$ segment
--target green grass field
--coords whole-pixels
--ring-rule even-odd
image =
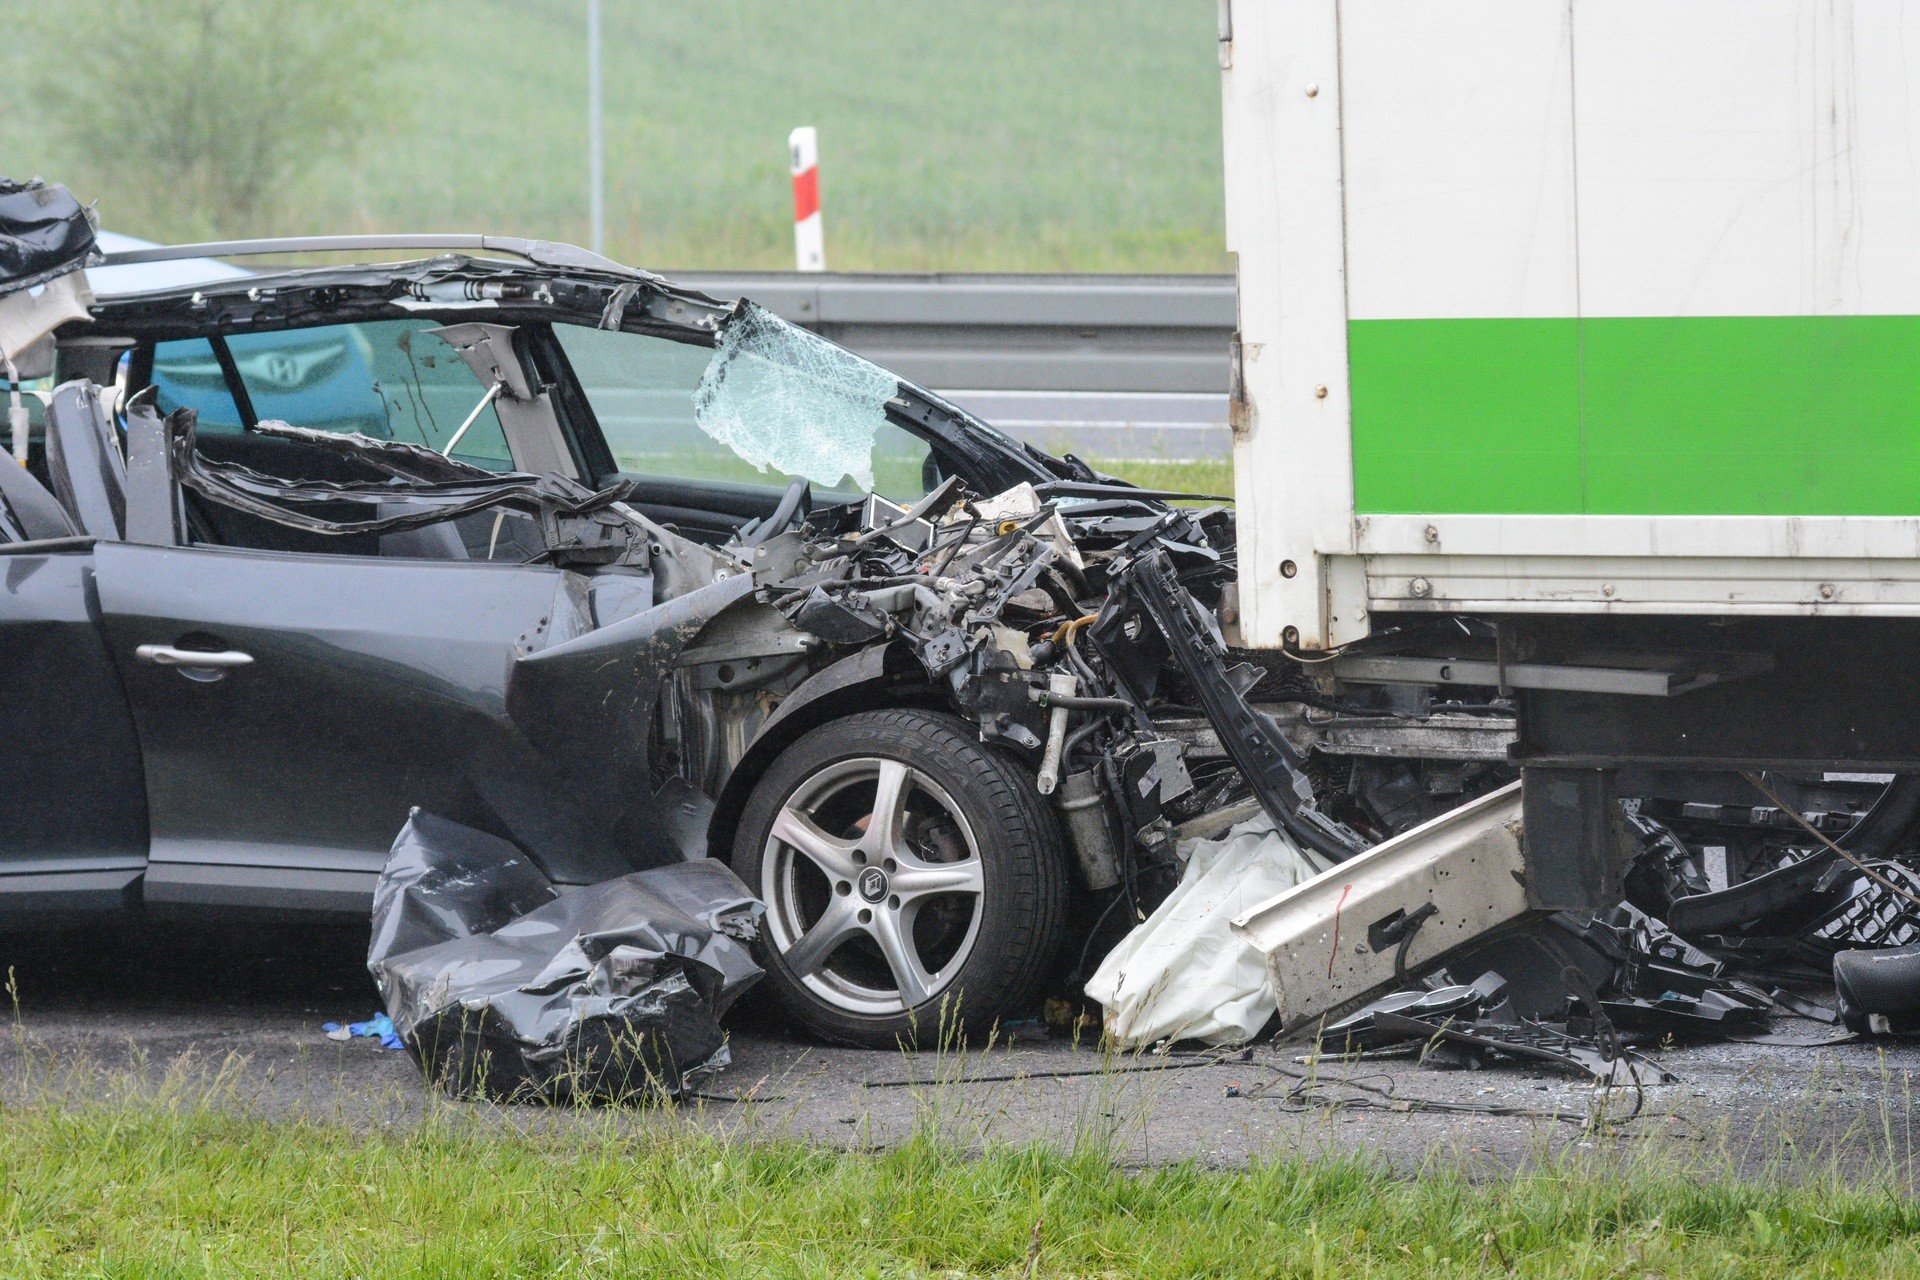
[[[657,268],[791,267],[791,201],[784,140],[801,123],[819,127],[829,267],[844,269],[1207,271],[1224,269],[1218,75],[1212,0],[841,0],[798,4],[785,0],[604,0],[609,252]],[[394,47],[341,48],[340,57],[376,61],[391,97],[357,159],[320,158],[300,168],[264,225],[238,225],[178,174],[109,171],[61,143],[33,94],[0,88],[0,154],[9,173],[64,179],[99,206],[110,228],[161,240],[217,235],[392,230],[476,230],[586,240],[584,0],[422,0],[394,11],[403,37]],[[16,84],[24,63],[55,58],[66,74],[88,75],[88,59],[18,39],[0,43],[0,84]]]
[[[1228,459],[1172,461],[1150,460],[1092,461],[1097,470],[1120,477],[1143,487],[1229,498],[1234,496],[1232,464]]]
[[[967,1156],[929,1137],[883,1153],[840,1153],[790,1142],[737,1143],[665,1125],[642,1137],[613,1113],[548,1128],[534,1112],[500,1118],[443,1107],[422,1123],[367,1133],[328,1123],[225,1115],[178,1096],[130,1102],[10,1107],[0,1125],[0,1272],[10,1277],[523,1276],[799,1276],[1408,1277],[1504,1275],[1540,1277],[1901,1276],[1920,1272],[1920,1207],[1882,1182],[1743,1183],[1632,1155],[1556,1161],[1516,1178],[1477,1182],[1439,1168],[1418,1179],[1394,1178],[1361,1157],[1318,1164],[1279,1158],[1241,1175],[1187,1164],[1143,1172],[1119,1168],[1103,1153],[1002,1149]]]

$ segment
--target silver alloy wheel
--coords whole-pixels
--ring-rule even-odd
[[[983,868],[973,831],[953,799],[925,774],[899,761],[863,756],[830,764],[807,777],[790,795],[774,820],[761,861],[761,896],[768,906],[767,941],[789,970],[813,993],[842,1011],[873,1015],[897,1014],[939,997],[951,984],[973,950],[982,917]],[[945,849],[929,849],[929,832],[949,839]]]

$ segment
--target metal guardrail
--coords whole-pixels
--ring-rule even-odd
[[[725,298],[748,296],[784,318],[815,330],[916,382],[939,388],[1041,391],[1109,391],[1226,394],[1229,343],[1235,320],[1235,282],[1227,276],[921,275],[663,272],[669,279]]]
[[[1226,410],[1230,342],[1236,309],[1234,281],[1226,276],[717,273],[668,271],[665,277],[723,298],[748,296],[784,318],[814,330],[903,376],[947,395],[1001,427],[1045,446],[1107,458],[1222,458],[1230,450]]]

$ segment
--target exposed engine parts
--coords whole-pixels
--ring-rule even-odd
[[[1230,521],[1223,508],[1175,509],[1120,489],[1089,495],[1025,485],[992,498],[970,497],[949,481],[907,509],[874,499],[856,526],[772,528],[799,516],[787,503],[738,548],[759,577],[761,598],[827,650],[885,643],[909,652],[989,741],[1032,758],[1039,788],[1058,809],[1088,888],[1132,887],[1146,868],[1171,866],[1175,829],[1253,797],[1303,843],[1336,860],[1366,847],[1367,839],[1319,809],[1304,755],[1246,696],[1265,673],[1253,666],[1231,664],[1213,610],[1234,569]],[[1202,716],[1211,753],[1195,751],[1194,712]]]

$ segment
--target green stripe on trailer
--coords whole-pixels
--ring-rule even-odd
[[[1349,322],[1355,510],[1362,513],[1717,515],[1920,515],[1920,316],[1765,316],[1366,320]]]

